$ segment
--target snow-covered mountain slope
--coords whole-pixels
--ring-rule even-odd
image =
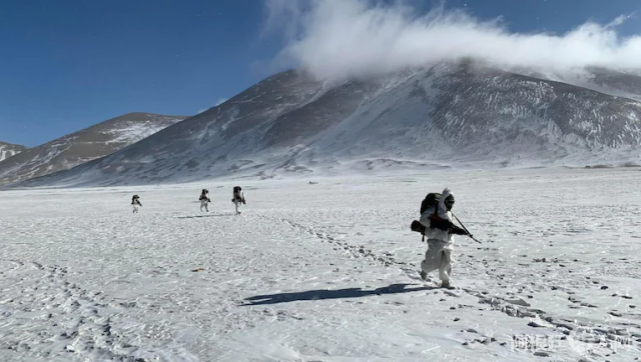
[[[19,153],[24,151],[28,148],[27,147],[20,145],[12,144],[0,141],[0,161],[2,161]]]
[[[221,105],[166,129],[121,151],[70,170],[27,182],[21,186],[142,184],[192,181],[216,177],[273,177],[306,173],[327,174],[397,170],[431,170],[435,167],[494,165],[499,166],[583,165],[614,162],[636,162],[641,136],[641,102],[572,85],[489,68],[469,61],[413,70],[376,79],[354,80],[331,84],[317,82],[307,75],[289,71],[272,76]]]
[[[168,116],[145,113],[132,113],[111,119],[90,127],[27,150],[15,156],[0,162],[0,185],[13,182],[17,182],[59,171],[68,169],[88,161],[108,155],[157,132],[186,118],[182,116]]]
[[[598,67],[589,67],[566,72],[567,73],[533,71],[526,69],[521,69],[515,70],[516,73],[538,78],[566,83],[577,86],[620,97],[630,98],[641,102],[641,72],[615,70]]]

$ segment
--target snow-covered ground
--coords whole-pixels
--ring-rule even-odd
[[[243,186],[248,203],[241,216],[234,216],[230,189],[236,183],[222,182],[160,186],[90,189],[10,191],[0,192],[0,361],[518,361],[629,361],[641,356],[641,193],[639,168],[621,169],[538,169],[514,171],[442,171],[421,175],[385,176],[236,182]],[[418,280],[418,267],[426,246],[409,228],[427,191],[439,192],[448,185],[458,198],[453,211],[483,244],[457,236],[452,291]],[[197,200],[201,187],[210,189],[210,214],[200,213]],[[134,193],[141,195],[141,213],[133,215],[129,203]]]

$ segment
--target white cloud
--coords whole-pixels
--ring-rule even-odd
[[[365,75],[400,70],[404,68],[469,57],[481,59],[492,64],[504,67],[529,67],[560,71],[594,65],[620,69],[641,69],[641,36],[621,37],[616,30],[629,16],[622,16],[605,25],[587,22],[564,34],[536,33],[513,33],[502,26],[500,19],[482,21],[461,10],[435,9],[421,16],[404,0],[385,6],[369,0],[267,0],[268,18],[266,30],[273,31],[281,23],[280,30],[287,40],[287,45],[275,60],[281,63],[305,68],[322,78]]]
[[[228,100],[229,99],[225,98],[221,97],[222,98],[218,98],[213,107],[215,107],[220,105]],[[212,108],[206,108],[204,109],[200,109],[198,112],[198,114],[202,113]]]

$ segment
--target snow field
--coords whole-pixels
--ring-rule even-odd
[[[641,315],[638,309],[641,272],[638,240],[641,193],[637,169],[607,170],[537,169],[533,170],[444,172],[416,175],[312,179],[317,185],[302,180],[217,182],[164,186],[9,191],[0,193],[0,361],[410,361],[632,360],[640,355]],[[408,227],[418,213],[421,199],[429,192],[440,192],[446,185],[453,190],[457,201],[453,211],[483,244],[461,236],[455,238],[453,280],[456,290],[437,289],[436,273],[428,284],[416,279],[426,245]],[[241,184],[248,203],[240,217],[232,214],[231,187]],[[210,189],[210,213],[199,213],[198,195],[203,187]],[[129,203],[134,193],[140,194],[143,208],[134,216]],[[611,344],[590,342],[588,337],[598,334]],[[587,328],[589,336],[578,334]]]

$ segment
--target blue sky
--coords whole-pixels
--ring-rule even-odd
[[[259,0],[137,0],[133,1],[39,0],[4,0],[0,5],[0,140],[34,146],[125,113],[137,111],[174,115],[192,115],[242,91],[273,72],[270,61],[284,45],[281,38],[274,34],[268,37],[261,36],[265,15],[264,2]],[[606,23],[623,14],[632,14],[641,8],[639,0],[449,0],[445,6],[465,8],[483,20],[502,16],[509,29],[516,32],[565,32],[590,19]],[[624,34],[641,33],[641,20],[636,15],[619,29]],[[433,2],[424,1],[424,8],[428,8]]]

